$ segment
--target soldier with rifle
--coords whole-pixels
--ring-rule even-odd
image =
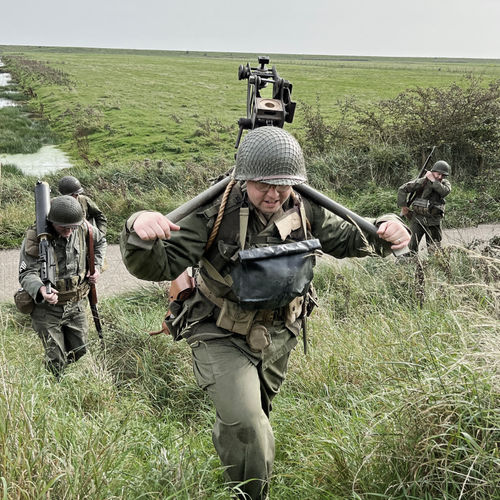
[[[85,308],[85,303],[90,289],[94,287],[99,277],[106,249],[106,240],[99,230],[84,221],[82,208],[76,199],[68,195],[56,197],[50,201],[50,191],[47,183],[39,181],[35,188],[36,225],[28,229],[21,248],[19,268],[19,281],[23,289],[33,300],[33,306],[30,313],[33,327],[42,341],[45,351],[45,363],[47,368],[59,379],[66,365],[77,360],[86,353],[88,326]],[[95,321],[97,313],[96,303],[97,299],[94,293],[93,315]],[[90,249],[94,262],[89,260]],[[100,327],[100,323],[96,322],[96,327]]]
[[[445,198],[451,191],[451,184],[447,178],[451,172],[451,167],[446,161],[440,160],[434,163],[431,169],[427,171],[427,165],[435,148],[432,149],[418,177],[400,186],[398,190],[397,203],[401,210],[401,214],[409,219],[412,233],[409,249],[413,254],[418,253],[419,243],[425,235],[427,248],[431,251],[435,248],[439,248],[442,240],[442,229],[441,222],[445,212]]]
[[[190,267],[196,267],[192,293],[171,302],[165,327],[175,340],[185,339],[191,348],[194,372],[198,385],[209,394],[217,411],[212,434],[213,442],[225,470],[226,479],[240,498],[266,499],[275,455],[274,437],[269,418],[273,400],[285,378],[289,356],[315,303],[315,296],[311,284],[316,256],[322,251],[339,258],[373,255],[387,256],[391,250],[405,249],[411,237],[398,217],[392,214],[368,221],[346,210],[342,218],[326,210],[319,199],[314,200],[301,195],[307,179],[304,157],[300,145],[293,136],[278,126],[264,123],[246,133],[237,152],[235,168],[231,175],[166,217],[159,212],[144,211],[135,213],[127,220],[121,236],[121,253],[126,266],[133,275],[149,281],[173,280]],[[332,209],[342,211],[333,201]],[[318,193],[308,187],[307,192]]]
[[[88,220],[92,224],[97,227],[102,234],[105,235],[107,230],[107,218],[94,201],[89,197],[83,194],[84,190],[80,182],[76,177],[67,175],[61,178],[58,184],[58,190],[61,195],[69,195],[77,199],[81,206],[84,214],[84,218]]]

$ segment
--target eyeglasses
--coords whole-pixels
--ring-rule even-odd
[[[256,190],[263,193],[267,192],[272,188],[277,189],[275,190],[279,193],[284,193],[288,191],[291,187],[292,186],[286,185],[279,185],[269,184],[255,181],[251,181]]]

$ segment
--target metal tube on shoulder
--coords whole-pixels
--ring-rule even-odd
[[[377,230],[377,226],[359,215],[336,202],[306,184],[300,184],[292,187],[299,193],[352,224],[356,226],[361,230],[378,238]],[[222,193],[232,177],[229,175],[218,182],[192,199],[166,215],[168,219],[175,223],[205,204],[210,202]],[[144,242],[134,235],[130,236],[135,236],[131,242],[132,243],[143,248],[152,248],[153,241]],[[392,251],[397,256],[407,253],[407,247],[403,249]],[[390,246],[390,243],[383,241],[386,245]]]
[[[232,176],[228,175],[192,199],[166,215],[169,220],[175,223],[191,213],[198,208],[209,202],[221,194],[230,181]]]
[[[376,226],[367,220],[338,203],[329,198],[306,184],[300,184],[292,187],[293,189],[299,193],[342,218],[348,222],[357,226],[362,230],[370,234],[377,236],[377,226]]]
[[[352,224],[356,226],[361,230],[378,238],[380,237],[377,233],[378,227],[374,224],[340,204],[334,201],[306,184],[301,184],[299,185],[293,186],[294,190],[326,209]],[[392,251],[395,256],[399,256],[408,253],[408,247],[401,249]],[[386,246],[390,246],[391,244],[380,238]]]
[[[230,181],[232,177],[228,175],[192,199],[165,215],[171,222],[176,223],[200,207],[214,199],[222,193]],[[129,243],[145,250],[149,250],[153,247],[154,241],[152,240],[141,240],[135,233],[131,233],[129,239]]]

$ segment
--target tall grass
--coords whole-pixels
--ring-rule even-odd
[[[174,349],[167,360],[161,358],[157,348],[163,341],[149,338],[143,329],[143,320],[156,297],[139,298],[125,298],[115,301],[111,300],[103,310],[106,328],[106,343],[104,348],[93,338],[91,342],[91,353],[67,371],[61,382],[57,383],[43,368],[41,346],[24,317],[18,317],[12,310],[2,311],[3,334],[1,338],[2,352],[0,359],[0,461],[1,490],[4,498],[130,498],[229,498],[222,485],[220,466],[213,455],[208,430],[208,408],[197,392],[193,402],[193,420],[176,410],[171,398],[173,394],[192,393],[194,388],[184,382],[182,373],[174,369],[177,362],[182,369],[188,362],[185,349],[178,360]],[[130,323],[113,326],[114,314],[130,314],[133,310],[135,316]],[[172,392],[165,384],[167,378],[172,384]],[[134,307],[140,307],[144,314],[138,314]],[[157,319],[149,316],[149,324]]]
[[[278,447],[270,498],[353,499],[496,499],[500,482],[500,435],[499,290],[500,262],[496,256],[481,255],[470,250],[451,248],[446,255],[437,255],[422,262],[422,273],[416,273],[415,263],[367,258],[340,266],[329,259],[318,266],[315,282],[321,302],[309,322],[309,353],[305,356],[298,347],[292,356],[287,379],[270,415]],[[158,328],[167,304],[161,287],[104,300],[100,308],[105,327],[105,349],[92,333],[90,353],[69,369],[58,385],[43,368],[41,346],[25,318],[6,306],[1,312],[0,398],[0,457],[3,494],[13,498],[229,498],[209,434],[215,414],[207,397],[195,386],[188,347],[165,336],[149,337],[146,332]]]

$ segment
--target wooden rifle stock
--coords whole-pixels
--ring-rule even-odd
[[[97,306],[98,300],[97,296],[97,292],[95,283],[89,283],[90,289],[88,297],[93,319],[99,338],[103,341],[102,325],[101,323]],[[95,272],[95,255],[94,250],[93,229],[91,224],[86,220],[85,220],[88,230],[88,257],[89,273],[91,277]]]

